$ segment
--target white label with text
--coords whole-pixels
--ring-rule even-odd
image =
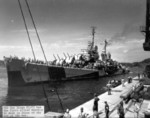
[[[3,105],[2,110],[3,117],[43,117],[44,115],[44,106],[4,106]]]

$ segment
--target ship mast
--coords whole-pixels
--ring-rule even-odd
[[[92,30],[92,44],[91,49],[93,49],[94,45],[94,40],[96,31],[95,33],[96,26],[95,28],[93,25]]]
[[[108,43],[106,39],[104,42],[105,43],[104,46],[104,51],[106,55],[106,51],[108,50],[106,50]]]
[[[140,31],[145,33],[145,42],[143,43],[143,47],[145,51],[150,51],[150,0],[147,0],[146,3],[146,25],[145,23],[146,26],[141,30],[143,31]]]

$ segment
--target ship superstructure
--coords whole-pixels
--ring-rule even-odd
[[[26,4],[36,33],[45,61],[41,61],[37,60],[32,43],[24,15],[21,5],[20,1],[18,0],[25,27],[28,37],[31,48],[33,55],[34,58],[28,60],[24,58],[12,57],[4,57],[5,62],[7,69],[9,86],[21,86],[30,83],[38,83],[56,81],[78,79],[95,78],[104,76],[108,75],[121,74],[125,72],[124,70],[118,62],[112,60],[111,58],[111,54],[106,51],[107,46],[107,42],[105,39],[104,48],[104,49],[101,55],[102,59],[100,60],[99,56],[98,47],[94,42],[95,38],[95,27],[92,27],[92,39],[93,40],[88,43],[87,49],[81,50],[83,51],[79,54],[71,56],[70,56],[67,52],[68,58],[64,52],[65,58],[66,59],[61,59],[57,54],[58,59],[57,59],[54,54],[55,60],[53,61],[48,61],[45,54],[40,37],[37,30],[28,2],[26,0]]]
[[[107,75],[120,74],[124,72],[124,70],[118,62],[112,60],[111,58],[111,54],[106,52],[107,43],[106,39],[104,45],[104,49],[101,54],[101,60],[99,59],[98,46],[94,46],[94,40],[92,40],[92,41],[85,50],[82,50],[82,53],[78,54],[78,58],[75,56],[70,57],[69,61],[67,63],[67,58],[60,62],[64,62],[62,63],[57,63],[57,59],[47,64],[46,62],[32,59],[27,60],[24,58],[19,59],[18,57],[8,57],[10,58],[5,57],[5,61],[7,69],[8,75],[9,84],[10,86],[15,85],[21,85],[29,83],[55,81],[67,80],[78,79],[95,78],[105,76]],[[19,78],[14,77],[19,74]]]

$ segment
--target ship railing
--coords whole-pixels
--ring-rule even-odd
[[[23,57],[19,59],[17,56],[12,57],[14,56],[9,56],[11,57],[4,57],[5,62],[6,61],[15,59],[24,61],[26,64],[28,63],[32,64],[41,65],[47,66],[47,64],[42,61],[38,60],[34,60],[29,58],[30,59],[26,59]],[[69,68],[73,69],[76,68],[74,69],[84,70],[88,70],[99,71],[97,69],[93,68],[84,68],[86,67],[81,68],[77,67],[69,66],[55,65],[48,64],[48,66],[59,67]]]
[[[71,66],[71,67],[68,66],[64,67],[66,66],[54,65],[48,65],[48,66],[55,67],[61,67],[73,69],[83,70],[87,70],[98,71],[97,69],[91,68],[93,69],[87,68],[80,68],[76,67],[76,68]],[[43,64],[30,62],[26,62],[31,64],[40,65],[47,66],[47,65],[48,64]]]
[[[38,61],[36,61],[32,59],[25,59],[23,56],[20,60],[18,57],[14,56],[15,57],[9,56],[11,57],[4,57],[4,60],[7,61],[15,59],[24,61],[26,64],[28,63],[32,64],[41,65],[47,66],[47,64],[42,61],[36,60]],[[61,67],[74,69],[85,70],[89,70],[98,71],[98,69],[92,68],[84,68],[86,67],[81,68],[77,67],[69,66],[55,65],[48,64],[48,66],[55,67]]]

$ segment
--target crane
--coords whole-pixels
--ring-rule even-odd
[[[150,51],[150,0],[147,0],[146,3],[146,22],[145,27],[141,27],[141,33],[142,31],[145,35],[145,42],[143,44],[143,49],[146,51]]]

